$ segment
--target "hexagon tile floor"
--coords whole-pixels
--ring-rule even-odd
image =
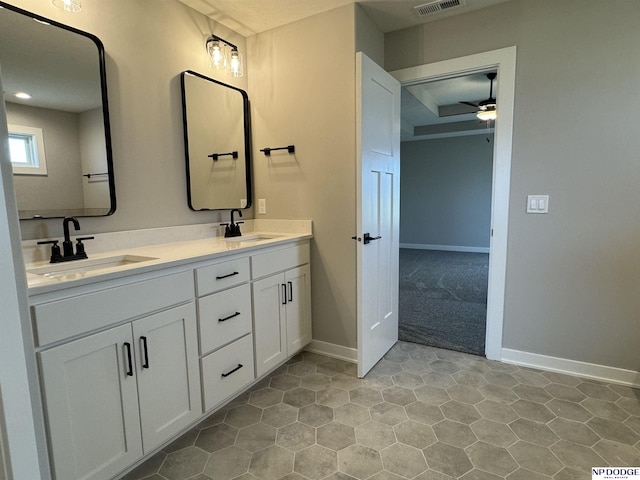
[[[310,353],[300,354],[124,477],[128,480],[216,480],[220,479],[261,480],[401,480],[499,480],[591,480],[591,466],[640,466],[640,390],[490,361],[479,357],[400,341],[364,380],[356,378],[355,365]]]

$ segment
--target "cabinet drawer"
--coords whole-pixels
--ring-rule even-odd
[[[35,322],[37,345],[41,346],[95,330],[103,327],[191,300],[194,296],[194,285],[191,271],[188,271],[99,291],[84,295],[36,305],[32,306]]]
[[[222,292],[215,293],[198,299],[198,314],[200,329],[200,354],[206,354],[251,332],[252,327],[251,312],[252,314],[250,287],[248,283]]]
[[[278,250],[260,254],[253,255],[251,259],[252,275],[254,279],[260,278],[270,274],[283,271],[309,262],[310,255],[309,250],[309,243],[285,248]]]
[[[253,338],[250,334],[214,352],[201,359],[204,411],[209,410],[247,385],[254,380],[253,353]]]
[[[235,286],[249,281],[250,277],[249,258],[240,258],[203,267],[196,269],[196,284],[198,296],[202,296]]]

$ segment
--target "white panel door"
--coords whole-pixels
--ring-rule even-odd
[[[142,456],[134,359],[130,323],[39,353],[40,357],[54,478],[58,480],[90,480],[109,479]]]
[[[358,376],[364,376],[398,340],[398,293],[399,213],[400,131],[400,83],[359,51],[356,58],[357,64],[357,185],[357,236]]]
[[[146,453],[184,428],[202,414],[195,305],[190,303],[152,315],[133,322],[133,330],[135,349],[138,354],[136,360],[143,448]]]

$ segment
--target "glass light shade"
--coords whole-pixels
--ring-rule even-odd
[[[81,0],[52,0],[52,4],[57,7],[67,12],[76,13],[80,11],[82,7]]]
[[[497,111],[494,109],[489,110],[479,111],[477,114],[477,118],[484,121],[495,120],[497,117]]]
[[[218,69],[222,67],[224,62],[223,54],[220,43],[219,41],[215,40],[216,41],[211,41],[207,43],[207,50],[208,54],[211,59],[211,65]]]
[[[232,49],[230,55],[230,71],[232,76],[237,77],[243,77],[243,67],[242,56],[237,49]]]
[[[227,74],[236,77],[243,77],[243,65],[242,56],[234,45],[229,43],[225,40],[211,34],[208,38],[205,44],[206,51],[209,58],[209,67],[219,70],[225,70]]]

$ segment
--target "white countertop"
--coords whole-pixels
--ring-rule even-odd
[[[255,226],[282,227],[281,231],[245,231],[242,237],[227,239],[219,237],[205,238],[120,249],[91,254],[91,243],[87,244],[88,259],[52,264],[47,261],[30,262],[25,265],[30,296],[46,293],[69,288],[167,268],[194,262],[198,262],[241,253],[249,253],[265,248],[312,238],[310,220],[307,228],[286,228],[286,224],[259,225]],[[44,274],[32,273],[43,268],[51,273]],[[285,230],[299,230],[293,232]]]

